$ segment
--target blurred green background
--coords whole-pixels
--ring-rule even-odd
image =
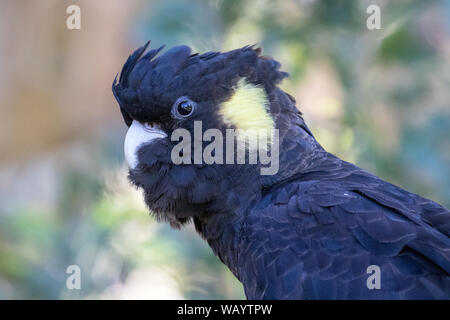
[[[330,151],[406,189],[450,207],[450,1],[431,0],[425,1],[328,1],[308,0],[286,1],[226,1],[222,0],[200,1],[165,0],[143,1],[69,1],[44,0],[40,1],[1,1],[0,9],[0,299],[24,298],[59,299],[94,298],[132,299],[244,298],[242,287],[189,226],[180,232],[155,222],[143,205],[141,195],[127,184],[122,145],[126,130],[111,92],[111,82],[132,50],[151,38],[152,46],[188,44],[196,51],[225,50],[256,43],[263,47],[263,53],[275,57],[292,76],[281,85],[298,100],[298,105],[319,142]],[[71,3],[81,6],[81,30],[67,30],[66,25],[66,9]],[[367,8],[372,3],[381,7],[381,30],[367,30]],[[81,267],[81,290],[68,290],[66,268],[74,264]]]

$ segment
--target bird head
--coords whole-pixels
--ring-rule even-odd
[[[279,70],[280,63],[261,55],[261,49],[250,46],[227,52],[209,52],[202,54],[193,54],[188,46],[178,46],[159,54],[163,47],[147,51],[148,43],[130,55],[123,67],[118,80],[114,80],[113,91],[128,129],[124,149],[129,168],[129,179],[136,186],[143,189],[145,202],[158,219],[169,221],[174,228],[180,226],[199,214],[243,207],[251,201],[251,197],[244,197],[245,194],[257,194],[261,188],[261,163],[251,164],[248,160],[239,164],[234,154],[234,163],[227,162],[227,150],[219,151],[220,144],[225,145],[228,133],[233,132],[237,141],[231,148],[238,154],[239,141],[244,130],[244,140],[256,132],[267,132],[267,140],[269,145],[274,132],[283,120],[281,106],[286,105],[296,110],[294,104],[284,95],[280,98],[276,93],[277,85],[287,74]],[[217,143],[217,148],[208,149],[213,160],[208,163],[197,158],[196,145],[201,147],[200,155],[206,153],[211,142]],[[248,149],[251,142],[247,140],[243,145]],[[287,99],[291,103],[285,103],[279,99]],[[174,157],[186,161],[174,161]],[[216,136],[222,134],[222,139]]]

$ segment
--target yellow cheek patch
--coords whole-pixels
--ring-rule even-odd
[[[234,90],[234,93],[230,99],[220,105],[219,113],[222,117],[225,124],[239,130],[237,130],[237,139],[242,140],[256,138],[264,132],[268,142],[270,142],[273,130],[275,127],[274,122],[269,112],[269,101],[264,88],[248,83],[246,79],[242,78],[238,82]],[[255,138],[251,136],[256,135]]]

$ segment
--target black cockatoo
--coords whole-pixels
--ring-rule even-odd
[[[306,125],[293,97],[276,86],[289,74],[280,71],[278,62],[261,54],[260,48],[249,46],[227,52],[212,52],[193,54],[188,46],[177,46],[160,55],[161,48],[147,51],[148,43],[129,56],[118,79],[114,80],[113,91],[128,129],[125,141],[125,153],[129,166],[129,178],[132,184],[142,189],[146,204],[158,220],[167,221],[176,228],[192,221],[197,231],[208,243],[214,252],[242,283],[248,299],[450,299],[450,211],[434,202],[395,186],[329,153],[322,148]],[[207,163],[195,158],[193,147],[185,141],[184,148],[179,148],[179,130],[194,136],[200,131],[200,147],[205,148],[214,141],[224,143],[225,139],[205,137],[208,129],[214,129],[225,137],[228,132],[260,128],[277,130],[279,154],[276,173],[261,174],[262,163],[239,162],[232,157]],[[237,153],[238,145],[250,148],[249,142],[236,144],[229,148]],[[173,151],[187,162],[175,163]],[[275,153],[271,143],[268,153]],[[211,156],[220,156],[218,149]],[[200,130],[194,126],[201,121]]]

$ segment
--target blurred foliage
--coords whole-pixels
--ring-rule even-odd
[[[207,1],[156,0],[125,3],[129,17],[115,20],[113,15],[105,23],[121,23],[118,28],[129,32],[119,44],[121,52],[127,52],[151,38],[153,46],[187,44],[198,50],[225,50],[256,43],[262,46],[264,54],[274,56],[292,76],[281,87],[297,98],[299,107],[319,142],[329,151],[413,192],[450,206],[450,105],[450,6],[448,1],[328,1],[308,0],[286,1],[215,0]],[[83,134],[87,126],[77,126],[75,135],[52,149],[45,149],[16,163],[0,163],[0,176],[3,181],[0,197],[0,298],[42,298],[46,299],[103,298],[191,298],[195,299],[244,298],[241,286],[190,226],[181,231],[172,230],[165,224],[157,224],[147,213],[139,193],[128,185],[123,164],[122,145],[124,128],[116,105],[106,113],[115,115],[115,121],[101,115],[89,124],[89,134]],[[66,268],[72,264],[80,265],[82,272],[82,290],[69,290],[65,288]],[[371,4],[380,4],[383,29],[370,31],[366,27],[366,7]],[[66,60],[56,59],[55,63],[79,66],[85,61],[75,54]],[[111,96],[109,88],[95,91],[85,98],[96,101],[94,96]],[[82,4],[83,15],[94,15],[95,10]],[[118,69],[123,61],[114,61]],[[15,29],[18,34],[27,30]],[[103,1],[98,7],[109,5]],[[133,39],[132,47],[126,39]],[[111,70],[111,78],[117,70]],[[46,93],[52,91],[49,84]]]

